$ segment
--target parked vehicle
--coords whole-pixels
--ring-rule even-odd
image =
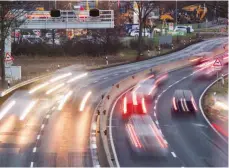
[[[194,32],[194,29],[190,26],[176,26],[174,30],[174,32],[183,32],[187,33],[187,28],[189,27],[190,28],[190,32]]]
[[[139,35],[139,30],[133,30],[130,34],[130,36],[134,37],[138,37]],[[150,35],[149,31],[142,31],[142,36],[150,37]]]

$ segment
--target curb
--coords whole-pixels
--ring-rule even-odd
[[[156,74],[161,73],[173,71],[188,66],[190,66],[191,63],[186,60],[187,59],[183,60],[183,59],[179,61],[186,61],[182,66],[178,67],[172,67],[167,70],[162,69],[158,66],[154,66],[143,71],[141,71],[137,73],[127,77],[115,84],[113,86],[106,94],[104,97],[104,99],[100,102],[100,106],[96,106],[101,108],[95,109],[100,112],[100,124],[99,122],[100,128],[100,134],[107,158],[108,164],[109,162],[110,167],[119,167],[119,164],[117,160],[117,156],[115,156],[113,152],[114,150],[114,144],[112,144],[112,140],[110,143],[108,139],[112,138],[112,135],[110,135],[110,128],[108,128],[107,123],[108,125],[110,121],[109,119],[111,116],[110,112],[111,108],[112,102],[115,102],[117,98],[118,97],[125,92],[135,85],[139,80],[143,79],[148,76],[149,72],[150,73],[156,72],[157,73]],[[120,90],[116,87],[123,84],[125,85],[123,89]],[[107,130],[107,135],[108,133],[109,138],[102,134],[104,130]],[[129,84],[128,85],[128,80],[134,80]],[[108,96],[111,98],[105,101],[108,97]],[[111,96],[114,92],[115,94],[116,95],[112,96]],[[116,89],[118,89],[117,92],[116,94]],[[158,68],[159,72],[158,73],[157,70]],[[103,114],[101,113],[106,112]],[[173,61],[176,62],[178,61]],[[167,64],[169,63],[164,63]]]
[[[210,121],[208,119],[204,112],[203,108],[202,107],[202,101],[203,97],[210,87],[214,85],[216,82],[220,80],[220,78],[218,79],[213,82],[204,90],[199,99],[199,104],[200,110],[204,118],[209,125],[217,134],[217,136],[218,134],[220,138],[227,143],[229,141],[225,139],[216,129],[212,126]],[[228,74],[224,75],[223,76],[223,77],[228,76]]]
[[[135,85],[139,80],[144,79],[144,77],[148,76],[147,74],[154,72],[155,73],[156,71],[156,74],[166,72],[170,72],[186,67],[191,66],[192,64],[187,58],[183,58],[178,61],[166,62],[163,64],[165,65],[173,62],[179,65],[179,61],[183,62],[182,66],[177,66],[173,67],[173,66],[167,69],[161,69],[159,66],[161,65],[156,65],[139,72],[135,74],[133,74],[123,79],[117,83],[112,85],[114,86],[105,94],[104,98],[100,103],[100,108],[99,108],[95,110],[100,111],[100,123],[99,121],[100,129],[100,134],[107,158],[108,164],[109,162],[110,167],[119,167],[118,164],[116,156],[115,157],[113,151],[114,147],[115,146],[109,143],[109,138],[102,134],[104,129],[108,134],[110,137],[110,129],[108,129],[109,125],[106,124],[109,124],[108,118],[110,117],[111,103],[115,101],[117,97],[118,97],[124,92]],[[130,79],[132,80],[131,84],[127,84]],[[120,88],[119,85],[123,85],[124,83],[124,88]],[[108,99],[105,103],[104,99]],[[115,94],[112,96],[110,95]],[[119,91],[122,90],[122,92]]]

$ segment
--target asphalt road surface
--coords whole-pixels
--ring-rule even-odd
[[[150,67],[193,55],[200,52],[209,51],[215,47],[227,42],[227,38],[221,38],[219,39],[206,41],[193,45],[175,53],[145,61],[99,70],[88,72],[88,76],[68,84],[67,81],[85,72],[76,67],[66,68],[57,72],[49,80],[48,78],[39,83],[35,83],[30,87],[33,88],[44,83],[49,82],[46,86],[30,95],[27,90],[20,89],[13,94],[1,107],[1,113],[12,101],[16,101],[0,121],[0,166],[6,167],[25,166],[92,166],[90,153],[89,138],[90,121],[95,108],[102,96],[113,84],[126,77]],[[89,91],[92,92],[83,111],[78,110],[82,100]],[[26,116],[24,120],[19,120],[29,107],[32,100],[36,101],[36,104],[32,107],[30,112]],[[71,72],[71,75],[53,82],[50,82],[52,79]],[[63,109],[58,110],[60,105],[71,91],[72,91]],[[174,158],[170,157],[171,165],[181,165]],[[57,86],[61,87],[47,95],[46,92],[56,88]]]
[[[158,92],[154,100],[147,107],[149,115],[151,116],[155,123],[157,123],[169,145],[170,154],[167,156],[162,158],[152,157],[148,158],[134,157],[133,152],[129,144],[127,134],[125,130],[125,123],[122,119],[120,108],[121,99],[119,99],[114,109],[112,121],[112,134],[115,147],[115,151],[117,155],[119,164],[122,167],[132,167],[136,166],[143,167],[150,167],[154,166],[159,167],[228,167],[228,143],[221,139],[208,124],[199,110],[197,112],[195,116],[191,115],[173,115],[171,111],[173,95],[176,89],[182,89],[191,90],[195,99],[197,104],[202,93],[206,87],[216,79],[216,76],[210,79],[205,80],[197,78],[196,74],[193,74],[193,67],[186,67],[169,73],[169,77],[166,83],[158,88]],[[227,73],[227,66],[222,73]]]

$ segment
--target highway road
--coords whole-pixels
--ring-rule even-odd
[[[169,145],[170,154],[167,156],[162,158],[152,157],[148,158],[134,157],[132,149],[130,147],[128,140],[128,136],[125,129],[125,123],[122,119],[120,107],[122,99],[119,99],[114,108],[112,122],[112,135],[116,153],[118,157],[118,162],[121,167],[134,167],[132,166],[147,167],[155,166],[158,167],[171,167],[169,166],[178,167],[228,167],[228,142],[221,139],[208,124],[202,115],[199,109],[195,116],[191,115],[181,115],[183,116],[176,115],[172,115],[171,109],[172,107],[172,98],[175,90],[182,89],[191,90],[198,105],[199,99],[204,89],[216,79],[216,75],[213,79],[201,80],[195,74],[193,74],[193,67],[187,67],[169,73],[169,77],[165,85],[159,86],[157,94],[152,102],[146,106],[149,114],[161,130],[165,138]],[[222,73],[228,73],[227,66]]]
[[[56,72],[51,78],[47,78],[40,82],[35,83],[29,88],[33,89],[43,84],[42,88],[32,94],[23,89],[17,91],[2,105],[0,115],[4,112],[5,114],[0,121],[0,166],[6,167],[23,166],[44,166],[48,167],[57,166],[92,166],[89,141],[91,118],[95,108],[100,100],[102,95],[115,83],[128,76],[153,66],[190,56],[200,52],[209,51],[218,46],[227,42],[227,38],[219,38],[221,39],[205,41],[186,48],[186,49],[162,57],[158,57],[150,60],[110,68],[88,72],[88,75],[70,83],[68,81],[86,72],[81,69],[73,66]],[[85,107],[81,112],[80,109],[82,102],[89,91],[92,91],[86,102]],[[173,166],[182,165],[171,157],[168,159]],[[8,105],[13,105],[9,109],[4,111]],[[27,113],[24,119],[20,120],[25,113]],[[61,79],[60,76],[66,76]],[[47,94],[48,90],[51,93]],[[72,75],[66,75],[70,73]]]

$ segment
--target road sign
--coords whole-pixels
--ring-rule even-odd
[[[14,59],[9,52],[6,52],[5,59],[5,61],[14,61]]]
[[[13,63],[14,59],[9,52],[6,52],[5,57],[5,66],[11,66]]]
[[[219,58],[216,58],[216,59],[213,65],[216,71],[217,70],[221,70],[222,66],[222,64]]]

